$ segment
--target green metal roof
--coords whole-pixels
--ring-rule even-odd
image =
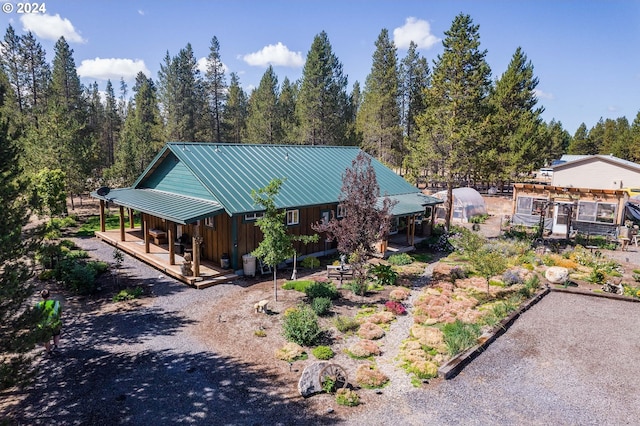
[[[155,190],[147,189],[124,188],[122,189],[112,189],[106,195],[101,196],[94,192],[91,194],[93,197],[131,208],[144,213],[148,213],[153,215],[176,223],[183,224],[192,223],[203,218],[215,215],[223,212],[223,208],[219,203],[187,196]]]
[[[333,203],[337,202],[342,186],[342,176],[361,150],[357,147],[333,146],[192,143],[172,142],[167,144],[148,169],[139,178],[133,187],[160,189],[172,192],[183,193],[187,191],[201,198],[219,202],[230,216],[258,210],[250,195],[251,191],[264,187],[274,178],[285,179],[276,201],[279,208],[288,208]],[[419,193],[418,189],[376,160],[372,159],[381,194],[392,196]]]
[[[404,216],[412,214],[420,214],[424,212],[426,206],[431,206],[443,203],[443,201],[437,198],[417,192],[418,193],[414,193],[397,195],[389,197],[392,201],[397,201],[390,212],[395,216]],[[382,203],[381,198],[378,202],[379,206]]]

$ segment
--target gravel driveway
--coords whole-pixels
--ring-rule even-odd
[[[372,391],[366,403],[342,416],[333,411],[319,416],[307,409],[310,400],[281,398],[267,390],[274,386],[292,386],[277,376],[255,374],[255,367],[237,359],[221,356],[188,333],[191,325],[199,322],[217,299],[242,289],[237,285],[221,285],[202,290],[192,290],[127,256],[125,263],[129,275],[153,287],[157,297],[133,309],[94,307],[74,314],[70,300],[61,353],[55,357],[42,359],[42,370],[35,385],[10,413],[2,413],[5,419],[18,424],[164,424],[173,423],[216,424],[354,424],[358,425],[417,424],[637,424],[640,416],[639,364],[636,359],[640,353],[640,304],[553,292],[519,318],[511,328],[450,382],[437,380],[421,389],[389,386],[378,395]],[[78,243],[95,257],[111,260],[112,248],[94,239],[84,239]]]

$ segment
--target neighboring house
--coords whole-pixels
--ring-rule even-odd
[[[551,186],[599,189],[619,189],[627,187],[640,187],[640,164],[625,160],[609,155],[575,155],[571,156],[563,156],[559,163],[552,167],[553,172],[551,182]]]
[[[101,201],[102,231],[98,236],[107,240],[104,230],[104,205],[108,202],[119,206],[121,218],[120,241],[127,240],[124,222],[124,209],[128,209],[130,218],[134,211],[142,213],[142,230],[136,230],[144,242],[146,254],[151,251],[151,244],[162,246],[169,242],[180,240],[193,247],[194,264],[201,259],[212,264],[223,264],[225,259],[234,270],[242,269],[244,255],[252,252],[263,238],[256,221],[262,214],[260,206],[254,204],[250,191],[263,188],[274,178],[285,179],[276,200],[277,207],[286,210],[286,221],[292,234],[309,235],[316,233],[310,228],[312,224],[341,214],[338,203],[342,185],[342,176],[361,150],[357,147],[329,146],[187,143],[172,142],[167,144],[130,188],[114,189],[102,188],[91,195]],[[430,207],[440,204],[441,200],[425,195],[377,160],[372,159],[381,193],[397,201],[391,213],[410,225],[407,231],[407,241],[412,245],[416,227]],[[318,243],[296,246],[301,255],[322,254],[335,249],[335,244],[322,239]],[[175,264],[176,251],[182,250],[179,245],[167,244],[169,265]]]

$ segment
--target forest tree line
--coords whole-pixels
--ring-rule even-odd
[[[26,175],[32,179],[44,170],[62,170],[67,192],[78,195],[103,184],[116,187],[130,185],[167,141],[333,145],[356,145],[390,166],[400,168],[411,182],[430,179],[451,183],[458,180],[490,182],[513,181],[566,154],[610,154],[633,161],[640,161],[640,112],[631,124],[624,118],[601,120],[590,129],[583,123],[572,137],[558,121],[544,122],[536,93],[538,82],[533,65],[521,48],[516,49],[505,72],[495,79],[485,59],[488,51],[481,49],[479,28],[468,15],[460,14],[454,20],[443,41],[444,51],[429,63],[413,43],[401,59],[387,29],[382,29],[375,44],[371,68],[362,88],[358,80],[351,85],[325,31],[314,37],[299,81],[279,80],[272,66],[267,68],[257,88],[246,94],[237,73],[226,75],[217,37],[211,38],[205,73],[200,72],[190,43],[174,55],[166,52],[156,79],[139,72],[131,89],[125,81],[108,82],[102,91],[96,82],[85,87],[80,81],[71,49],[63,37],[55,43],[53,62],[48,64],[45,51],[31,32],[21,36],[9,25],[2,42],[1,78],[8,86],[6,101],[16,107],[7,109],[11,130],[23,152],[20,163]]]

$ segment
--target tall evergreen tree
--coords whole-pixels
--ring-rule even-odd
[[[248,114],[246,123],[247,135],[247,141],[253,143],[267,143],[269,144],[280,143],[282,135],[280,126],[281,122],[278,104],[278,80],[272,66],[269,66],[263,75],[259,85],[252,93],[248,102]]]
[[[69,46],[64,37],[60,37],[54,48],[55,54],[53,61],[52,84],[52,88],[53,100],[56,105],[61,107],[64,111],[76,113],[83,110],[83,91],[73,57],[73,51]]]
[[[402,132],[400,127],[399,90],[400,83],[397,56],[397,50],[394,44],[389,38],[388,29],[383,29],[377,38],[371,71],[365,81],[362,104],[358,114],[357,123],[358,130],[362,135],[363,148],[369,153],[386,163],[396,165],[401,163]]]
[[[426,105],[425,93],[430,84],[430,70],[426,58],[420,56],[417,50],[417,45],[411,41],[406,57],[400,62],[401,120],[403,131],[403,136],[408,140],[412,141],[417,139],[416,122],[416,117],[424,112]]]
[[[544,165],[540,154],[544,145],[544,130],[541,115],[545,108],[537,107],[538,101],[535,92],[538,82],[538,78],[534,76],[533,65],[528,59],[519,46],[512,57],[507,69],[497,81],[488,101],[491,108],[491,132],[489,137],[484,139],[487,143],[487,147],[484,152],[481,174],[484,178],[492,179],[496,178],[510,180],[517,179],[518,174],[531,172]]]
[[[294,144],[299,143],[298,131],[298,124],[295,113],[295,108],[298,95],[298,89],[297,85],[292,83],[286,76],[283,81],[278,100],[279,116],[281,121],[280,126],[282,133],[282,139],[281,143]]]
[[[14,132],[16,127],[14,123],[10,123],[11,110],[18,108],[5,73],[0,69],[0,204],[3,210],[0,219],[0,302],[0,389],[5,389],[21,383],[27,378],[31,364],[25,355],[34,345],[31,318],[24,309],[24,304],[33,291],[32,287],[29,283],[30,271],[27,261],[33,241],[30,235],[23,232],[23,227],[28,222],[29,212],[26,200],[26,186],[20,166],[20,150]]]
[[[561,122],[553,120],[546,125],[546,136],[547,140],[546,145],[542,151],[543,154],[542,159],[543,164],[551,164],[552,161],[560,158],[565,153],[566,153],[572,136],[564,129]]]
[[[238,75],[235,73],[230,73],[230,83],[227,97],[227,101],[223,108],[222,117],[222,126],[224,133],[223,140],[230,142],[238,143],[242,142],[246,131],[247,109],[247,97],[240,84]]]
[[[327,35],[323,30],[320,34],[316,35],[307,56],[303,70],[299,96],[296,105],[296,114],[299,125],[300,143],[314,145],[340,145],[344,143],[346,132],[345,112],[348,107],[348,100],[346,92],[347,78],[343,73],[342,65],[333,51]]]
[[[568,154],[577,155],[592,155],[597,154],[597,147],[593,145],[592,141],[589,137],[588,131],[585,123],[581,123],[581,124],[576,131],[568,147],[567,152]]]
[[[51,69],[46,59],[46,52],[35,38],[33,33],[29,32],[21,38],[21,54],[24,60],[26,77],[25,87],[26,89],[25,93],[29,98],[28,105],[32,115],[36,117],[45,111],[48,100],[49,90],[51,82]]]
[[[118,111],[118,102],[116,98],[113,86],[110,80],[108,80],[105,91],[104,122],[101,131],[102,136],[103,156],[105,159],[105,166],[110,167],[114,162],[114,153],[116,141],[118,137],[119,132],[122,125],[122,121]]]
[[[473,24],[469,15],[460,14],[454,20],[450,29],[445,32],[446,37],[443,42],[444,50],[435,63],[432,75],[432,82],[427,94],[427,110],[418,119],[420,130],[420,143],[413,155],[439,164],[441,178],[446,182],[448,197],[446,205],[446,227],[449,228],[452,209],[452,191],[456,181],[467,174],[474,163],[474,158],[481,149],[482,131],[487,113],[487,98],[490,86],[490,68],[485,60],[486,50],[480,50],[479,26]]]
[[[218,39],[214,36],[211,41],[209,54],[206,61],[206,66],[205,81],[211,114],[211,132],[216,142],[222,142],[222,131],[221,127],[223,106],[226,100],[226,95],[227,89],[223,63],[221,59]]]
[[[640,110],[634,119],[630,129],[630,147],[631,147],[628,160],[636,162],[640,162]]]
[[[25,72],[26,64],[21,51],[21,37],[16,34],[12,26],[10,24],[7,29],[3,40],[0,44],[2,54],[0,56],[0,63],[8,79],[15,94],[18,111],[23,112],[25,108],[26,76]]]

